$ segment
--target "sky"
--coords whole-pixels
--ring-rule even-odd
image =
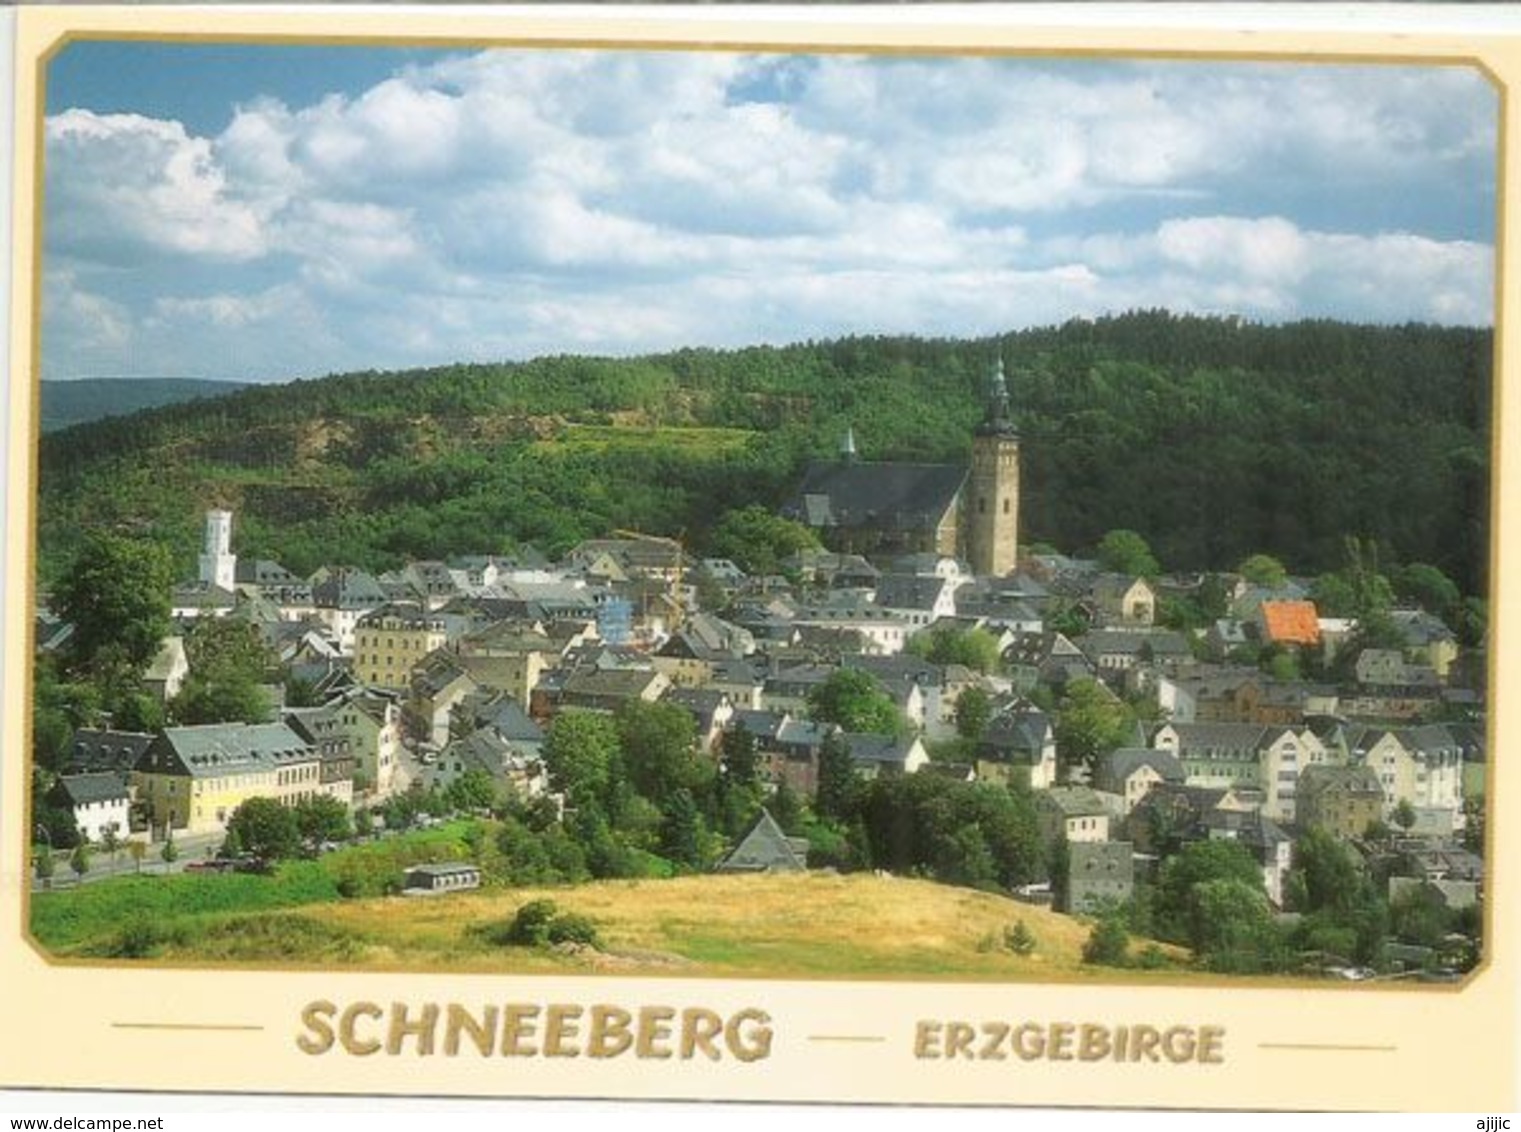
[[[691,346],[738,346],[864,334],[976,337],[1141,308],[1233,315],[1270,323],[1304,318],[1492,324],[1498,100],[1493,86],[1467,67],[984,57],[909,57],[537,48],[441,52],[380,47],[74,42],[49,65],[45,124],[43,377],[165,376],[258,381],[569,353],[627,355]]]

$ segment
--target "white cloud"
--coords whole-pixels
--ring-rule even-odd
[[[236,261],[254,258],[266,251],[264,220],[257,209],[233,197],[207,140],[189,137],[179,123],[158,121],[134,115],[99,115],[83,110],[70,110],[47,121],[47,193],[49,211],[66,221],[49,231],[50,246],[65,250],[143,253],[173,253]]]
[[[1488,230],[1474,178],[1493,178],[1494,94],[1469,70],[1440,69],[905,59],[528,50],[464,54],[407,69],[367,90],[298,107],[265,97],[240,106],[219,137],[192,138],[178,122],[68,109],[48,121],[47,240],[53,271],[44,362],[51,375],[105,369],[113,350],[158,373],[236,359],[227,375],[264,377],[574,349],[617,351],[867,332],[978,333],[1144,305],[1279,318],[1310,315],[1487,323],[1493,263],[1488,246],[1421,228]],[[1412,214],[1386,233],[1369,230],[1357,197],[1370,183]],[[1315,223],[1297,219],[1281,184],[1316,204]]]

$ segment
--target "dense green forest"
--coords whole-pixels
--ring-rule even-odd
[[[1306,575],[1341,567],[1346,536],[1361,536],[1390,560],[1437,564],[1469,593],[1483,593],[1487,540],[1492,333],[1482,329],[1359,326],[1323,321],[1270,326],[1144,311],[978,340],[863,338],[733,350],[693,349],[633,359],[555,356],[522,363],[461,365],[397,373],[358,373],[247,389],[213,400],[172,405],[46,434],[40,440],[40,565],[45,583],[58,572],[85,529],[102,526],[154,534],[171,545],[183,574],[192,575],[204,508],[217,504],[237,511],[236,549],[307,572],[326,562],[385,569],[411,557],[506,551],[529,541],[551,554],[619,526],[682,536],[699,551],[724,509],[783,501],[808,459],[832,454],[850,425],[864,460],[965,461],[995,355],[1002,352],[1022,441],[1022,538],[1084,553],[1112,528],[1141,530],[1167,569],[1227,569],[1252,552],[1270,553]]]

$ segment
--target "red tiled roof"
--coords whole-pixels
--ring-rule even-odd
[[[1261,610],[1265,639],[1271,643],[1284,644],[1317,645],[1320,640],[1317,610],[1311,601],[1271,601],[1262,603]]]

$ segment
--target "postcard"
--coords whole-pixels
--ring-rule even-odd
[[[1503,701],[1521,640],[1504,517],[1518,423],[1503,332],[1518,300],[1509,251],[1517,42],[1502,15],[1414,8],[1392,26],[1066,8],[62,8],[17,11],[2,755],[0,978],[17,1024],[0,1037],[0,1085],[52,1089],[1108,1107],[1502,1112],[1516,1108],[1517,850]]]

